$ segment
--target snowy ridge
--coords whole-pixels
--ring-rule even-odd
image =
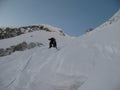
[[[120,20],[118,20],[118,21],[111,24],[109,24],[105,27],[101,28],[99,27],[95,30],[94,30],[89,33],[84,35],[79,38],[73,38],[65,36],[61,36],[59,33],[53,32],[39,31],[23,34],[19,36],[12,38],[0,40],[0,47],[5,48],[7,47],[24,41],[28,43],[32,41],[34,42],[38,42],[43,44],[45,45],[41,47],[37,47],[29,50],[23,51],[18,51],[10,55],[4,57],[0,57],[0,90],[120,90],[120,69],[120,35]],[[54,48],[48,49],[48,43],[49,45],[48,38],[51,37],[55,37],[57,41],[58,46],[58,50]]]
[[[120,20],[120,9],[116,12],[118,13],[116,13],[107,21],[98,27],[101,28],[111,24],[116,22]]]
[[[43,26],[49,28],[51,31],[56,32],[61,31],[63,30],[57,27],[54,27],[50,25],[46,24],[40,24]]]
[[[92,49],[93,47],[95,52],[96,52],[94,57],[96,57],[95,62],[95,66],[93,70],[89,76],[87,81],[83,84],[84,85],[77,90],[120,90],[120,85],[119,87],[120,79],[120,70],[119,72],[120,64],[120,41],[119,37],[120,38],[119,34],[120,32],[119,27],[120,29],[120,10],[112,17],[111,21],[113,18],[113,22],[110,24],[106,23],[107,25],[101,27],[101,26],[97,28],[93,31],[85,36],[81,38],[83,43],[84,42],[87,43]]]
[[[39,31],[55,32],[58,33],[63,36],[69,36],[65,34],[64,33],[61,29],[48,25],[42,24],[40,25],[33,25],[18,27],[8,27],[0,28],[0,39],[5,39],[18,36],[22,34],[25,34],[30,32]]]

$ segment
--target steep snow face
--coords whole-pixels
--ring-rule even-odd
[[[119,71],[120,65],[120,34],[119,36],[120,30],[120,20],[119,18],[115,20],[117,21],[113,23],[104,27],[98,27],[97,29],[90,33],[86,36],[82,37],[82,42],[84,42],[90,46],[90,48],[94,48],[95,54],[94,58],[95,62],[95,66],[93,70],[89,76],[88,79],[78,90],[120,90],[120,85],[119,87],[120,81],[120,69]],[[120,17],[120,16],[119,12],[114,16]],[[119,16],[116,15],[118,15],[119,13]]]
[[[98,27],[97,29],[85,34],[79,38],[73,38],[66,36],[62,36],[58,33],[55,32],[37,31],[25,34],[12,38],[1,40],[0,41],[0,48],[6,48],[10,46],[24,41],[29,43],[30,42],[37,42],[42,43],[45,45],[44,46],[24,51],[18,51],[10,55],[4,57],[0,57],[0,90],[120,90],[120,85],[119,87],[120,79],[120,69],[119,71],[120,65],[120,34],[119,36],[120,30],[119,31],[120,25],[120,20],[118,20],[118,21],[101,28],[102,27]],[[57,41],[58,46],[58,50],[54,48],[48,49],[48,43],[49,45],[48,38],[51,37],[55,37]]]

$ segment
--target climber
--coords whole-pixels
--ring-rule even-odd
[[[52,37],[47,40],[50,40],[49,47],[49,48],[53,47],[57,49],[57,45],[56,40],[54,37]]]

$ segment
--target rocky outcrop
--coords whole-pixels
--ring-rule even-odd
[[[43,30],[49,32],[58,32],[60,35],[65,36],[65,35],[62,30],[57,29],[51,26],[43,25],[30,25],[32,26],[27,26],[16,28],[12,28],[8,27],[4,28],[0,28],[0,39],[4,39],[17,36],[23,34],[35,31]],[[51,27],[52,27],[52,28],[51,29]],[[54,29],[55,29],[55,30],[54,31]]]
[[[16,51],[23,51],[27,49],[31,49],[36,47],[40,47],[44,45],[41,43],[35,42],[37,43],[32,42],[28,44],[29,43],[23,42],[21,43],[20,43],[16,45],[11,46],[5,49],[1,48],[0,49],[0,57],[9,55],[15,52]]]
[[[85,34],[90,32],[94,30],[93,28],[90,28],[86,30],[85,33]]]

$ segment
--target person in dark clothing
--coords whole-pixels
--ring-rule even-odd
[[[49,47],[50,49],[52,47],[57,48],[57,45],[56,40],[53,36],[52,38],[47,39],[50,40]]]

